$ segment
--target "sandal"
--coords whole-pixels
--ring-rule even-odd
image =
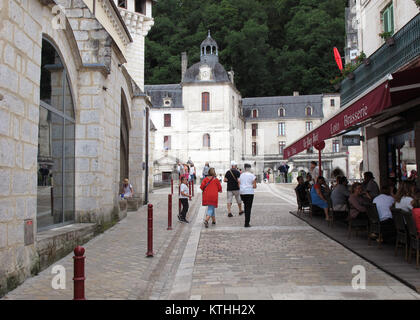
[[[207,229],[208,227],[208,221],[204,221],[204,224]]]
[[[243,211],[241,211],[240,210],[239,215],[241,215],[245,212]]]

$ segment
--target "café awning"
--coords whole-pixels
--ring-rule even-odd
[[[353,128],[358,124],[380,113],[386,109],[403,103],[420,96],[420,67],[415,68],[399,72],[392,74],[392,80],[387,80],[343,110],[338,113],[324,123],[293,143],[284,150],[284,158],[287,159],[311,147],[315,147],[321,142]]]

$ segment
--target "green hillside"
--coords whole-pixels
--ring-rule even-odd
[[[232,68],[235,73],[235,82],[243,97],[281,95],[291,95],[293,91],[299,91],[302,95],[334,91],[329,80],[339,74],[333,55],[333,47],[336,46],[342,54],[345,43],[345,31],[344,16],[346,0],[169,0],[160,0],[154,4],[153,13],[155,23],[146,40],[146,60],[145,79],[147,84],[179,83],[181,75],[181,52],[188,52],[189,66],[199,61],[199,46],[206,37],[209,29],[213,38],[218,42],[220,61],[228,71]]]

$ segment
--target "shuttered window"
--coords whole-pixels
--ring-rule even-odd
[[[210,111],[209,102],[209,93],[207,92],[203,92],[202,95],[202,111]]]
[[[171,127],[171,114],[164,114],[164,127]]]
[[[393,8],[393,4],[391,3],[382,13],[382,18],[383,28],[384,32],[389,32],[393,34],[394,32],[394,19]]]
[[[252,136],[255,137],[257,136],[258,124],[252,124]]]

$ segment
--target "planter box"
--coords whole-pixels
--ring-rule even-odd
[[[391,38],[388,38],[384,41],[386,42],[388,46],[392,46],[395,45],[395,41],[393,37],[389,37]]]

